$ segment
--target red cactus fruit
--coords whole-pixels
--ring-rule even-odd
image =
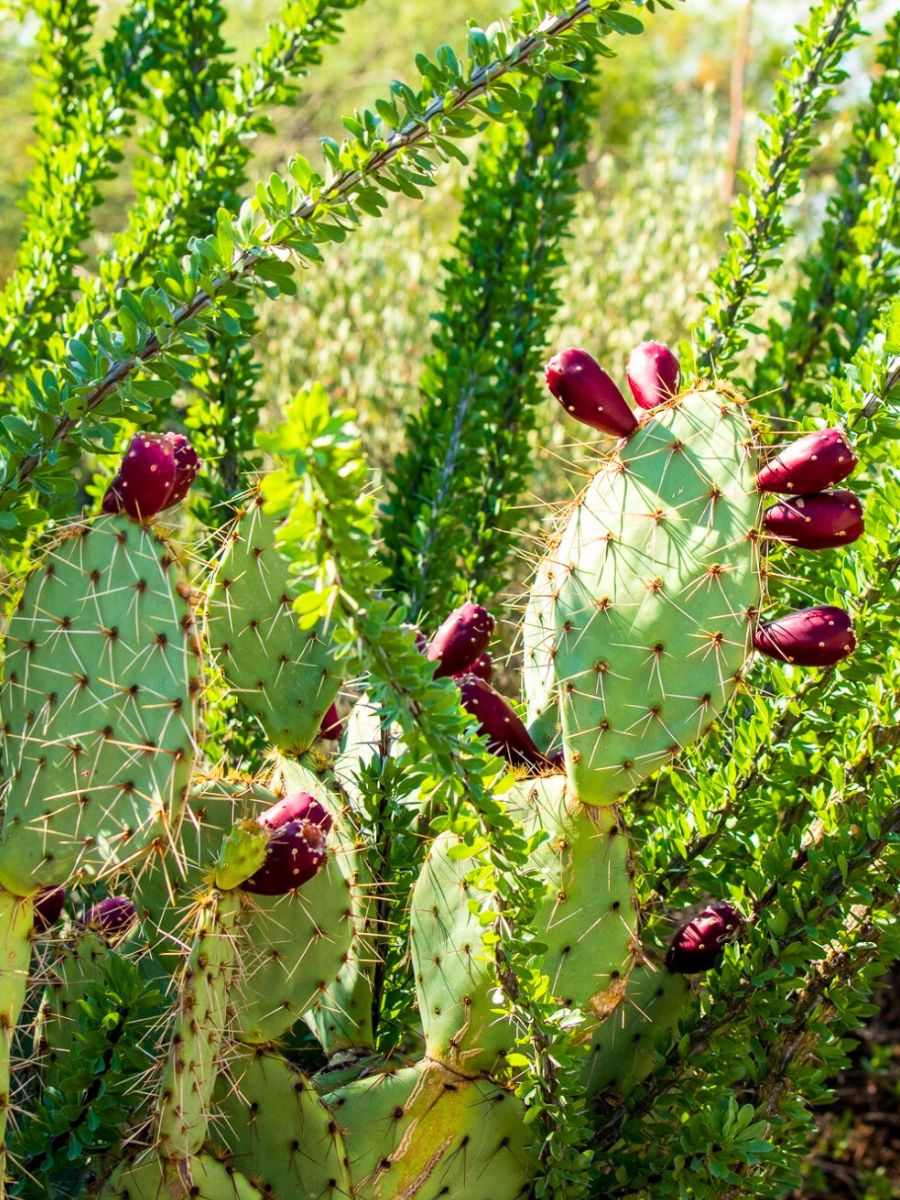
[[[743,916],[727,901],[719,901],[704,909],[697,917],[681,926],[675,933],[666,955],[666,966],[669,971],[682,974],[692,974],[706,971],[717,965],[727,941],[743,923]]]
[[[133,924],[137,915],[135,906],[129,897],[119,895],[108,897],[90,907],[82,917],[81,923],[87,927],[99,931],[104,937],[111,938],[123,935]]]
[[[339,740],[343,732],[343,725],[339,716],[336,704],[332,703],[326,713],[321,724],[318,737],[329,740]]]
[[[456,675],[465,672],[485,650],[493,632],[495,623],[492,615],[480,605],[467,602],[451,613],[440,627],[428,647],[426,654],[428,659],[438,664],[434,678]]]
[[[41,933],[45,932],[55,924],[62,912],[66,896],[66,889],[61,886],[43,888],[34,899],[34,925],[36,930]]]
[[[121,473],[117,472],[108,487],[102,499],[102,511],[106,514],[115,514],[123,511],[124,507],[121,484]]]
[[[466,674],[458,680],[463,708],[479,721],[479,734],[487,736],[489,747],[493,753],[506,757],[512,764],[532,769],[546,767],[548,763],[541,754],[510,702],[483,679],[473,674]]]
[[[492,657],[489,652],[485,652],[469,665],[468,670],[460,674],[472,674],[488,682],[492,681],[494,670]]]
[[[329,833],[333,825],[333,817],[315,797],[308,793],[300,791],[288,795],[266,810],[257,819],[259,824],[270,830],[275,831],[291,821],[308,821],[320,828],[325,834]]]
[[[119,472],[104,497],[103,508],[104,512],[123,511],[136,520],[148,520],[167,507],[176,477],[175,451],[171,442],[163,435],[139,433],[131,441],[123,458]]]
[[[754,646],[757,651],[775,659],[802,666],[827,666],[839,662],[856,648],[856,640],[849,614],[841,608],[830,606],[816,606],[791,613],[758,627],[754,637]]]
[[[762,491],[784,494],[804,495],[823,491],[849,476],[859,461],[841,430],[832,428],[811,433],[792,443],[760,471],[757,477],[757,487]]]
[[[570,415],[595,429],[617,437],[628,436],[637,426],[637,420],[617,386],[594,358],[583,349],[569,348],[552,358],[545,368],[546,383],[550,391]]]
[[[173,447],[175,466],[175,477],[172,489],[164,507],[170,508],[184,499],[197,476],[200,468],[200,461],[195,449],[185,435],[171,432],[163,436]]]
[[[284,894],[306,883],[319,871],[327,858],[327,836],[333,826],[333,817],[313,795],[303,792],[296,792],[285,797],[259,816],[258,823],[271,832],[264,863],[242,886],[246,891],[257,894],[274,896]]]
[[[645,409],[651,409],[663,403],[678,391],[680,379],[680,363],[673,353],[665,344],[649,341],[640,344],[632,353],[629,359],[626,372],[630,389],[637,404]]]
[[[848,490],[835,491],[797,497],[775,503],[764,514],[764,527],[767,532],[790,544],[806,549],[817,550],[850,544],[860,537],[864,531],[862,507],[856,496]]]

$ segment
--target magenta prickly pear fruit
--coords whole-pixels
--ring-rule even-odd
[[[495,623],[492,615],[481,606],[467,601],[449,616],[438,630],[427,649],[427,658],[438,664],[434,678],[456,675],[467,671],[485,650],[493,632]]]
[[[458,679],[464,709],[479,720],[479,734],[487,736],[489,748],[492,752],[505,757],[514,765],[530,768],[540,768],[548,765],[509,701],[492,687],[487,681],[473,674],[467,674]]]
[[[841,608],[830,606],[817,606],[795,612],[759,626],[754,637],[754,646],[757,651],[775,659],[802,666],[827,666],[839,662],[856,648],[856,640],[849,614]]]
[[[333,827],[333,817],[315,797],[308,793],[300,791],[286,796],[264,812],[258,818],[258,823],[268,829],[275,831],[292,821],[307,821],[317,826],[327,835]]]
[[[245,891],[256,894],[272,896],[282,895],[303,885],[313,878],[324,864],[327,856],[327,840],[325,831],[319,825],[307,820],[292,820],[285,823],[274,831],[268,845],[264,864],[242,885]]]
[[[804,495],[823,491],[849,476],[859,461],[841,430],[832,428],[811,433],[791,444],[758,473],[757,482],[758,490],[782,494]]]
[[[681,374],[679,361],[667,346],[658,342],[648,341],[640,344],[631,354],[626,371],[629,386],[636,403],[647,411],[665,402],[678,392]]]
[[[82,918],[81,923],[89,928],[98,930],[104,937],[111,938],[120,936],[128,930],[136,919],[137,914],[135,906],[131,899],[125,896],[110,896],[89,908]]]
[[[131,441],[122,460],[120,470],[104,497],[103,512],[123,511],[136,520],[147,520],[167,507],[176,479],[175,449],[166,436],[139,432]]]
[[[666,956],[666,966],[669,971],[682,974],[692,974],[706,971],[717,965],[726,942],[743,923],[742,915],[728,902],[720,901],[703,910],[698,916],[680,927],[673,937]]]
[[[328,740],[338,740],[342,736],[343,730],[343,724],[340,719],[336,704],[332,703],[326,713],[319,730],[319,737]]]
[[[468,674],[474,674],[488,683],[493,679],[493,660],[486,650],[484,654],[480,654],[469,666],[466,671],[459,671],[456,678],[461,679]]]
[[[102,499],[102,509],[103,513],[112,515],[124,511],[124,506],[121,485],[121,473],[117,472],[110,483]]]
[[[200,461],[195,449],[185,435],[177,433],[168,433],[164,436],[173,448],[175,467],[175,476],[172,488],[164,507],[170,508],[184,499],[197,476],[200,468]]]
[[[34,921],[35,929],[39,932],[45,932],[55,924],[62,912],[66,896],[66,889],[61,886],[44,888],[34,899]]]
[[[771,506],[764,515],[764,527],[766,531],[784,541],[804,549],[817,550],[850,544],[860,537],[865,530],[861,503],[853,493],[845,489],[781,500]]]
[[[545,369],[546,382],[550,391],[570,415],[595,429],[617,437],[627,437],[637,426],[637,420],[615,383],[590,354],[580,348],[571,348],[561,352],[551,359]]]

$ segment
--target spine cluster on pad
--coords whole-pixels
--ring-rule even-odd
[[[152,520],[182,500],[199,466],[189,446],[169,436],[137,435],[97,517],[66,530],[32,571],[9,623],[2,703],[6,812],[0,846],[0,1121],[13,1107],[10,1063],[17,1025],[35,987],[34,943],[39,934],[56,951],[38,1021],[48,1077],[77,1048],[74,1015],[111,953],[129,955],[166,998],[143,1088],[135,1086],[120,1147],[91,1165],[90,1194],[114,1200],[354,1198],[358,1200],[511,1200],[529,1194],[539,1168],[540,1131],[515,1088],[520,1031],[500,999],[493,896],[457,831],[433,828],[414,810],[393,835],[421,838],[421,864],[405,895],[382,872],[391,848],[373,834],[369,785],[380,764],[386,805],[415,810],[418,793],[390,796],[392,761],[403,742],[371,695],[360,695],[345,721],[336,706],[341,662],[326,622],[302,628],[293,609],[298,585],[279,549],[280,529],[255,490],[225,537],[203,587],[186,585],[179,555]],[[762,440],[742,400],[721,382],[680,389],[679,363],[665,346],[645,342],[629,361],[628,380],[639,414],[586,350],[565,350],[548,365],[548,387],[569,415],[611,438],[589,483],[548,538],[523,621],[523,703],[515,703],[493,684],[493,616],[474,602],[455,610],[419,649],[513,776],[497,799],[528,840],[528,870],[541,889],[526,932],[554,1006],[578,1014],[567,1035],[580,1066],[580,1099],[615,1106],[647,1077],[695,995],[691,978],[715,966],[743,923],[730,904],[711,905],[680,925],[665,957],[643,946],[622,802],[633,788],[703,734],[739,688],[754,650],[804,668],[834,664],[856,644],[848,614],[825,605],[765,620],[765,554],[770,541],[820,552],[862,535],[861,507],[848,489],[834,490],[856,463],[842,431],[812,433],[764,465]],[[236,763],[207,761],[200,701],[206,674],[222,679],[273,746],[263,770],[247,776]],[[384,1014],[384,946],[400,913],[410,930],[393,969],[410,971],[410,1012]]]

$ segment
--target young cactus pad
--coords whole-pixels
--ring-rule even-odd
[[[524,680],[531,727],[542,749],[547,749],[548,727],[561,726],[567,774],[580,801],[605,805],[626,793],[706,729],[734,692],[748,651],[761,592],[757,547],[760,503],[754,481],[758,455],[753,431],[739,399],[721,387],[690,391],[653,410],[642,426],[606,459],[572,509],[561,535],[550,547],[539,568],[524,622],[525,663]]]
[[[312,744],[340,685],[327,632],[320,624],[311,629],[301,629],[292,607],[295,590],[287,559],[277,550],[278,521],[264,512],[261,494],[251,495],[245,511],[232,527],[212,583],[207,612],[208,639],[228,682],[247,708],[257,716],[271,742],[282,751],[300,754]]]
[[[0,702],[4,719],[3,771],[7,781],[0,861],[0,885],[23,896],[50,884],[67,883],[78,869],[91,873],[115,869],[161,834],[175,843],[194,756],[194,696],[198,686],[191,610],[176,584],[174,555],[162,537],[122,516],[103,517],[71,529],[31,574],[9,626],[5,681]]]

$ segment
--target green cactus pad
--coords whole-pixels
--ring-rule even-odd
[[[307,1078],[279,1055],[259,1049],[239,1049],[229,1058],[227,1074],[223,1074],[216,1089],[217,1116],[212,1125],[212,1142],[227,1153],[228,1161],[267,1195],[277,1200],[328,1200],[352,1195],[345,1148],[336,1122]]]
[[[535,853],[532,865],[539,870],[545,882],[545,899],[535,916],[534,929],[547,948],[542,966],[561,1005],[583,1008],[588,1016],[603,1020],[620,1001],[632,959],[637,926],[627,843],[616,808],[598,810],[567,799],[565,776],[552,775],[517,782],[505,799],[507,806],[519,815],[529,833],[543,829],[549,835]],[[492,1069],[503,1052],[512,1048],[513,1033],[505,1019],[497,1014],[495,971],[484,946],[478,912],[484,898],[465,881],[472,862],[450,857],[458,838],[445,832],[431,846],[412,897],[411,942],[419,1002],[429,1056],[467,1075]]]
[[[221,1065],[222,1048],[239,944],[236,935],[242,908],[248,899],[237,891],[211,892],[197,908],[190,955],[181,978],[169,1050],[160,1087],[156,1148],[162,1159],[178,1165],[198,1154],[206,1140],[214,1088]]]
[[[207,611],[208,640],[229,683],[249,710],[257,716],[271,742],[284,752],[299,754],[306,750],[317,735],[325,713],[336,696],[340,681],[334,662],[328,631],[319,624],[310,630],[302,630],[291,604],[297,589],[289,571],[289,560],[276,550],[277,519],[264,513],[260,495],[252,496],[245,511],[232,528],[212,582]]]
[[[19,1017],[25,1004],[28,982],[34,919],[32,899],[14,896],[0,889],[0,1020],[3,1024],[0,1028],[0,1193],[5,1175],[5,1133],[7,1117],[11,1107],[10,1066],[12,1042]]]
[[[465,1080],[435,1063],[422,1063],[393,1072],[362,1078],[328,1095],[325,1101],[343,1131],[355,1197],[359,1200],[508,1200],[529,1194],[531,1134],[523,1123],[524,1109],[521,1101],[488,1080]]]
[[[584,1078],[588,1097],[608,1089],[622,1097],[629,1095],[652,1071],[658,1050],[677,1033],[678,1025],[692,995],[691,988],[684,976],[671,973],[642,959],[634,967],[628,980],[622,1002],[603,1025],[594,1032]]]
[[[623,795],[705,731],[733,694],[750,647],[751,630],[761,591],[756,538],[761,503],[754,484],[758,457],[753,432],[739,400],[725,390],[710,388],[686,393],[652,412],[648,420],[605,461],[571,511],[558,543],[552,545],[540,566],[524,621],[525,683],[529,720],[543,744],[547,744],[548,710],[559,715],[567,774],[580,801],[604,805]]]
[[[175,1195],[159,1159],[152,1157],[138,1164],[126,1163],[117,1168],[103,1188],[97,1194],[97,1200],[168,1200]],[[207,1156],[200,1156],[190,1163],[190,1178],[182,1194],[194,1200],[262,1200],[261,1193],[239,1173]]]
[[[250,1043],[265,1043],[282,1035],[316,1002],[337,976],[348,955],[353,931],[351,882],[344,874],[340,855],[331,849],[321,870],[301,888],[277,897],[257,895],[248,898],[237,935],[238,971],[232,994],[235,1036]],[[184,960],[185,921],[190,917],[191,897],[199,894],[217,859],[221,842],[238,821],[257,814],[276,802],[277,797],[262,786],[239,781],[208,780],[191,791],[190,818],[183,822],[182,837],[187,868],[182,878],[167,874],[165,860],[158,860],[140,875],[136,898],[156,955],[173,970]]]
[[[358,832],[359,814],[354,812],[350,802],[343,802],[316,774],[303,764],[279,758],[272,786],[287,793],[303,790],[314,795],[333,816],[334,825],[329,836],[342,870],[350,885],[353,938],[349,953],[335,980],[321,995],[305,1019],[328,1056],[345,1051],[371,1051],[375,1045],[372,1020],[373,978],[376,950],[373,938],[375,918],[375,900],[374,881],[366,862],[367,845]]]
[[[3,759],[6,813],[0,850],[0,883],[13,893],[27,894],[47,885],[67,882],[77,870],[93,873],[112,870],[133,857],[162,831],[175,842],[194,755],[194,697],[198,684],[191,611],[178,589],[173,552],[159,535],[127,518],[106,516],[69,531],[31,575],[9,626],[5,682],[0,700],[5,728]]]

